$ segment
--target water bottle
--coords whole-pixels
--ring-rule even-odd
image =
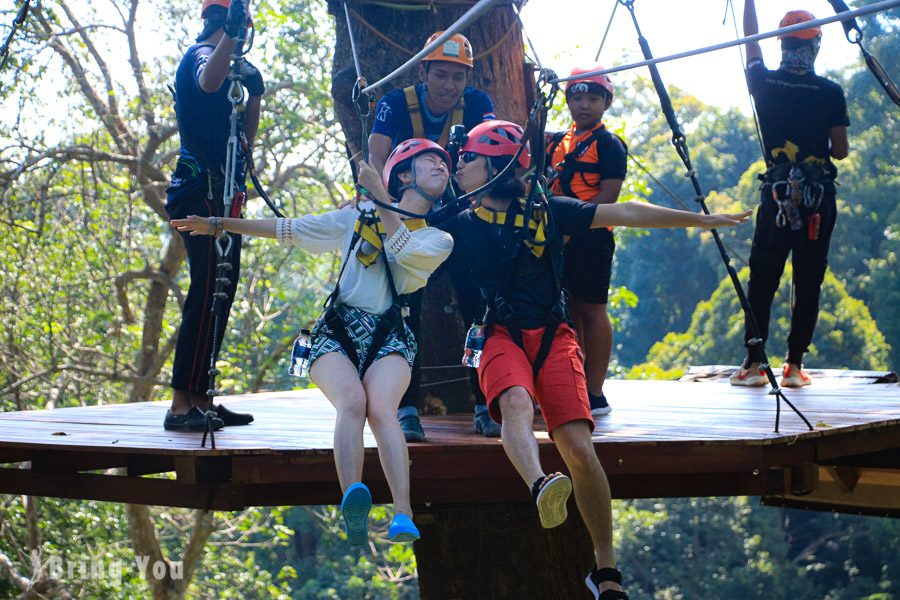
[[[479,366],[485,339],[485,326],[483,323],[473,322],[467,334],[465,344],[464,355],[462,359],[462,364],[467,367],[478,368]]]
[[[311,351],[311,335],[309,330],[303,329],[295,341],[293,346],[291,364],[289,370],[289,374],[296,377],[303,377],[307,376]]]

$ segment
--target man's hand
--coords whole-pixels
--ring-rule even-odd
[[[246,35],[247,24],[247,2],[250,0],[231,0],[224,25],[224,30],[227,35],[233,39],[244,39]]]

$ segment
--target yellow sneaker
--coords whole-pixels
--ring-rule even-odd
[[[811,384],[812,380],[804,371],[803,373],[801,366],[789,363],[784,363],[781,382],[781,387],[792,388],[807,386]]]
[[[731,376],[730,381],[731,385],[738,386],[754,387],[765,386],[768,382],[766,375],[759,362],[753,362],[747,367],[740,366]]]

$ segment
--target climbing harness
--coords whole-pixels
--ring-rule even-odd
[[[618,0],[629,11],[637,34],[640,47],[650,69],[651,77],[665,117],[672,131],[672,143],[686,169],[686,176],[691,180],[696,200],[705,214],[710,214],[696,172],[693,168],[685,135],[681,129],[669,96],[655,63],[650,63],[653,59],[649,45],[642,33],[634,9],[634,0]],[[762,365],[771,386],[770,394],[776,396],[776,409],[775,432],[779,431],[781,404],[782,400],[801,418],[811,432],[813,427],[804,415],[786,397],[778,385],[765,353],[764,343],[759,328],[734,267],[717,230],[712,228],[711,232],[748,322],[752,337],[748,344],[756,347],[762,357]],[[803,24],[809,26],[809,22]]]
[[[863,33],[854,17],[841,21],[844,29],[846,38],[850,43],[857,45],[869,69],[890,98],[900,107],[900,91],[885,70],[878,59],[867,50],[863,43]],[[844,0],[828,0],[838,15],[849,13],[849,9]]]
[[[247,144],[240,129],[245,96],[241,83],[244,57],[253,46],[254,30],[251,19],[246,47],[244,38],[238,38],[227,77],[230,81],[227,97],[231,105],[224,171],[223,204],[225,217],[239,218],[247,195],[238,186],[239,168],[247,168],[247,164],[241,164],[241,151]],[[215,247],[218,258],[211,311],[214,317],[212,323],[212,342],[208,368],[209,384],[206,394],[211,408],[215,397],[221,394],[216,385],[216,380],[220,372],[217,367],[220,324],[225,317],[225,307],[228,300],[227,288],[238,283],[231,280],[233,270],[232,257],[234,237],[219,226],[215,232]],[[201,447],[205,447],[206,439],[209,434],[211,448],[215,449],[213,420],[217,415],[214,409],[206,410],[207,426],[201,441]],[[209,173],[210,195],[212,192],[212,175]]]
[[[0,72],[5,67],[9,54],[9,50],[14,36],[18,29],[24,25],[30,5],[30,0],[23,0],[22,6],[19,9],[13,22],[9,33],[2,46],[0,46]]]
[[[422,115],[422,110],[415,85],[405,87],[403,91],[412,127],[412,138],[425,138],[424,125]],[[463,120],[465,105],[464,96],[462,96],[456,106],[454,106],[445,122],[444,127],[437,142],[437,144],[443,147],[447,146],[450,139],[450,133],[452,126],[463,125]]]
[[[606,136],[614,136],[619,139],[628,155],[628,148],[624,141],[618,136],[608,131],[604,125],[600,124],[588,137],[578,142],[571,151],[565,154],[561,160],[551,167],[552,171],[547,181],[548,189],[553,189],[554,184],[559,183],[558,189],[566,196],[573,198],[577,197],[570,184],[577,173],[587,185],[585,175],[590,174],[601,175],[600,165],[595,162],[588,162],[580,160],[592,146],[598,144],[601,139]],[[558,132],[551,137],[548,156],[552,159],[557,149],[565,137],[566,132]]]

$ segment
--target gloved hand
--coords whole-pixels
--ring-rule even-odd
[[[244,39],[246,36],[247,22],[247,9],[246,2],[249,0],[233,0],[230,3],[224,26],[224,30],[227,35],[234,39]]]
[[[259,97],[264,95],[265,91],[265,87],[263,78],[259,70],[247,60],[243,58],[235,62],[234,67],[235,71],[234,75],[246,88],[249,96],[254,96]]]

